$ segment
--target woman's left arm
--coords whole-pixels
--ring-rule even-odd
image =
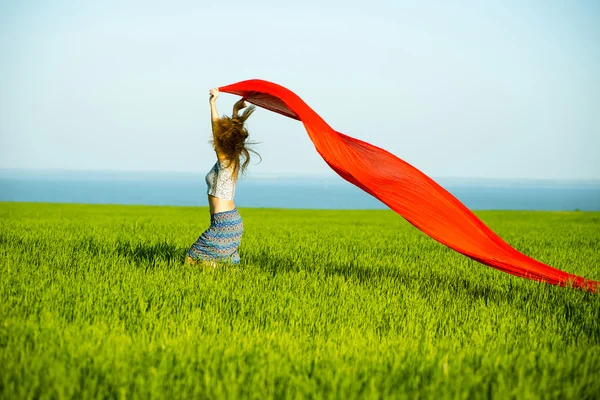
[[[233,107],[232,117],[238,117],[238,114],[239,110],[243,109],[248,105],[244,102],[246,101],[242,98],[235,103]]]

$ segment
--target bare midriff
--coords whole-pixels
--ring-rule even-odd
[[[210,212],[210,216],[217,213],[229,211],[235,209],[235,205],[233,200],[228,200],[222,199],[209,195],[208,196],[208,200]]]

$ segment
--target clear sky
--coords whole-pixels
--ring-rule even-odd
[[[600,3],[596,1],[461,1],[451,2],[382,0],[360,1],[204,1],[25,1],[0,2],[0,168],[151,171],[187,171],[205,174],[215,161],[210,145],[209,88],[252,78],[271,80],[296,92],[335,129],[387,149],[433,177],[600,179]],[[252,175],[333,174],[318,155],[300,123],[259,108],[248,124],[264,162],[251,166]],[[236,96],[222,94],[219,100],[220,113],[229,113]]]

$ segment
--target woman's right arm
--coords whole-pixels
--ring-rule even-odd
[[[219,94],[219,90],[216,88],[214,88],[209,91],[210,95],[209,100],[211,111],[211,121],[213,130],[213,134],[214,134],[215,126],[216,122],[219,120],[219,115],[216,106],[216,98],[217,100]]]
[[[216,106],[216,99],[218,98],[219,92],[218,88],[214,88],[209,91],[210,95],[209,100],[211,111],[211,121],[213,137],[213,143],[216,144],[218,139],[217,138],[217,122],[220,118]],[[218,159],[220,160],[224,159],[224,155],[219,152],[215,144],[215,151]]]

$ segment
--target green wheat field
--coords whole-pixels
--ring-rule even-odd
[[[339,211],[239,209],[246,227],[240,251],[242,263],[235,267],[206,268],[182,264],[186,251],[209,224],[208,208],[0,203],[0,399],[134,399],[403,398],[600,399],[600,295],[520,279],[477,263],[433,241],[390,210]],[[550,265],[600,281],[600,212],[477,212],[482,220],[519,250]]]

